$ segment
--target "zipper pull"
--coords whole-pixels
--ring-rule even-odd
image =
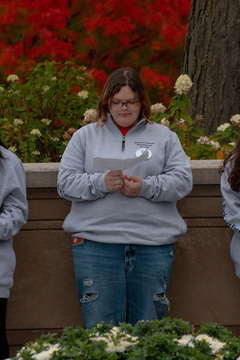
[[[122,153],[125,149],[125,136],[123,136],[122,143]]]

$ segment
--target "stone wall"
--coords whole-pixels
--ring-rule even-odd
[[[70,208],[70,202],[62,199],[58,196],[56,189],[56,181],[59,164],[24,164],[27,180],[27,189],[29,205],[29,218],[27,223],[13,241],[17,259],[15,282],[9,301],[7,321],[8,337],[12,356],[24,344],[29,341],[33,341],[43,333],[54,332],[61,334],[62,328],[69,326],[84,326],[78,301],[71,250],[70,235],[64,233],[61,226],[64,219]],[[175,259],[171,276],[168,296],[171,303],[171,308],[167,315],[188,321],[197,327],[204,322],[217,322],[226,326],[236,334],[240,336],[240,283],[235,274],[234,266],[229,254],[229,248],[232,232],[226,225],[222,218],[222,202],[219,184],[218,168],[220,164],[219,160],[191,161],[194,181],[193,191],[184,199],[178,202],[178,209],[188,225],[188,233],[180,238],[175,247]]]

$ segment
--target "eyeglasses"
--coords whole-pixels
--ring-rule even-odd
[[[130,110],[135,110],[140,107],[138,106],[140,105],[138,100],[134,99],[129,100],[125,101],[117,100],[118,99],[114,99],[110,101],[110,106],[112,110],[120,110],[124,105]]]

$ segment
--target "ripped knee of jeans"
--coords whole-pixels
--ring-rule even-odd
[[[170,307],[170,303],[167,297],[165,292],[160,292],[162,293],[158,293],[154,294],[153,299],[155,301],[158,303],[159,303],[166,306],[169,311]]]
[[[92,291],[89,289],[90,290],[83,293],[83,297],[80,300],[81,303],[89,303],[95,300],[99,297],[99,293],[97,292]],[[86,287],[91,287],[93,284],[93,280],[89,279],[84,279],[83,281],[83,285]]]
[[[99,293],[84,293],[82,298],[80,300],[81,303],[89,303],[95,300],[99,297]]]

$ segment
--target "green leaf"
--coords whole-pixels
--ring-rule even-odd
[[[27,105],[25,105],[21,107],[16,107],[14,110],[18,112],[23,112],[27,109]]]
[[[204,131],[203,128],[202,128],[198,126],[198,128],[197,126],[193,132],[192,131],[192,136],[199,138],[204,135]]]
[[[187,110],[185,106],[185,109],[180,112],[180,118],[182,118],[188,122],[190,124],[192,124],[192,119]]]

